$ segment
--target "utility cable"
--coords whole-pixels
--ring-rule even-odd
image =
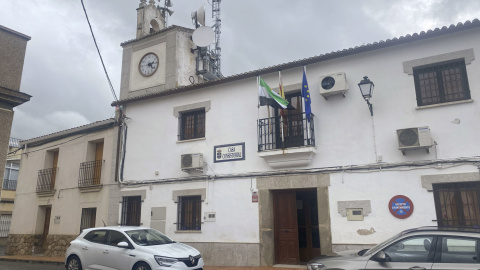
[[[112,84],[108,74],[102,57],[96,41],[91,25],[88,17],[87,12],[84,5],[83,0],[81,0],[81,3],[87,20],[93,39],[102,64],[106,77],[110,87],[110,89],[115,100],[118,104],[118,100],[116,95]]]

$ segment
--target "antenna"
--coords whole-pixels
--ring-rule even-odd
[[[161,12],[163,16],[165,19],[165,28],[169,27],[168,26],[168,16],[173,16],[171,15],[175,12],[174,11],[169,9],[169,7],[172,7],[173,5],[171,1],[172,0],[165,0],[164,5],[164,7],[157,6],[157,7]],[[160,2],[162,0],[158,1]]]
[[[214,33],[213,29],[207,26],[199,26],[194,32],[192,36],[193,41],[196,45],[200,47],[204,47],[208,46],[213,42],[214,38]]]
[[[214,50],[216,65],[215,75],[219,77],[223,77],[222,73],[221,72],[221,54],[220,39],[221,29],[220,31],[221,26],[220,11],[220,4],[221,0],[213,0],[212,3],[212,18],[214,18],[214,22],[215,42],[215,52]]]

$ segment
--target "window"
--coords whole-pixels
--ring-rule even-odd
[[[448,61],[425,66],[417,67],[413,68],[413,72],[415,84],[418,106],[422,106],[470,99],[470,93],[464,58],[456,60]]]
[[[384,250],[388,262],[413,262],[417,263],[428,262],[433,260],[433,250],[432,246],[433,236],[418,236],[401,240],[390,246]],[[429,254],[432,254],[431,259],[429,258]]]
[[[478,245],[477,240],[473,239],[456,237],[443,237],[441,241],[441,255],[435,257],[435,262],[456,264],[461,263],[465,263],[478,264],[479,260]]]
[[[140,226],[141,208],[141,196],[129,196],[127,197],[123,197],[122,204],[121,226]]]
[[[91,228],[95,227],[96,215],[96,208],[83,208],[82,211],[81,222],[80,231],[81,233],[84,229]]]
[[[129,243],[128,239],[127,238],[123,233],[116,231],[110,230],[108,234],[108,237],[107,244],[112,246],[116,246],[119,244],[117,243],[124,242]]]
[[[201,230],[201,196],[185,196],[178,198],[178,213],[177,230]]]
[[[180,113],[179,122],[180,129],[179,136],[179,140],[187,140],[192,139],[201,138],[205,137],[205,110],[203,107],[202,109],[193,111],[183,112]]]
[[[10,214],[3,214],[1,215],[0,216],[0,237],[8,237],[9,233],[10,226],[11,222],[12,215]]]
[[[85,239],[91,242],[103,244],[106,244],[106,239],[107,231],[105,230],[96,230],[88,233],[84,238]]]
[[[480,228],[480,205],[479,201],[480,195],[480,182],[459,182],[457,183],[434,183],[433,186],[434,198],[438,224],[440,226],[455,226]]]
[[[7,162],[4,174],[3,189],[6,190],[16,190],[18,176],[19,168],[19,164],[14,162]]]

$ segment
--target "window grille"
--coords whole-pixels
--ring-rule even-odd
[[[181,113],[179,119],[180,127],[179,136],[179,140],[186,140],[205,137],[205,108],[200,110],[190,111]]]
[[[37,186],[37,192],[44,191],[49,191],[53,190],[55,186],[55,182],[56,174],[58,167],[53,167],[55,168],[50,168],[41,170],[40,169],[38,173]]]
[[[79,177],[79,187],[93,186],[101,184],[100,183],[102,165],[103,161],[101,160],[96,160],[94,161],[84,162],[80,164]]]
[[[140,226],[141,208],[141,196],[130,196],[128,197],[123,197],[122,202],[121,226]]]
[[[82,213],[81,220],[80,231],[81,233],[84,229],[91,228],[95,227],[96,217],[96,208],[82,208]]]
[[[437,63],[438,64],[414,68],[414,77],[418,106],[422,106],[441,103],[470,99],[470,93],[467,74],[466,72],[465,61],[462,59],[447,62]]]
[[[185,196],[178,198],[178,213],[177,230],[201,230],[201,196]]]
[[[4,174],[4,179],[2,187],[5,190],[16,190],[18,177],[19,168],[19,164],[17,163],[11,162],[7,162],[7,163]]]
[[[480,224],[480,206],[479,202],[480,194],[480,182],[467,182],[463,183],[451,183],[433,184],[433,189],[438,226],[449,227],[468,227],[479,228]]]
[[[3,214],[1,215],[0,216],[0,237],[8,237],[9,233],[9,230],[11,222],[12,215],[8,214]]]

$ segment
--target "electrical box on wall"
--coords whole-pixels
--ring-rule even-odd
[[[216,213],[214,212],[205,212],[204,221],[207,222],[214,222],[216,219]]]
[[[362,221],[364,220],[363,209],[359,208],[351,208],[347,209],[347,220],[350,221]]]

